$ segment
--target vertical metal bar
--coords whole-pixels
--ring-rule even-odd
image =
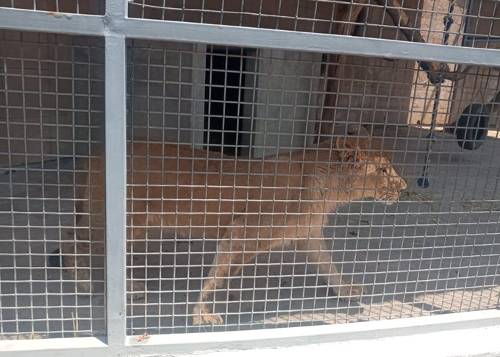
[[[126,216],[126,193],[125,189],[126,155],[126,91],[125,40],[124,36],[110,35],[106,37],[105,52],[106,79],[105,88],[105,142],[106,206],[106,249],[107,253],[106,274],[107,288],[106,292],[107,302],[107,319],[108,343],[110,347],[123,345],[125,341],[125,317],[126,307],[125,286]]]
[[[112,19],[113,19],[117,20],[122,19],[128,16],[128,1],[120,0],[106,0],[106,16]]]
[[[106,287],[107,341],[110,348],[115,351],[121,349],[125,345],[126,328],[126,184],[126,45],[124,36],[107,32],[105,40],[105,169],[106,191],[105,199],[106,217]],[[106,0],[106,16],[113,22],[119,22],[127,17],[128,2],[121,0]]]

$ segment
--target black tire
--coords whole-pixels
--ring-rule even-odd
[[[468,150],[475,150],[479,148],[486,139],[488,133],[489,115],[490,114],[485,105],[476,103],[473,103],[466,107],[456,123],[455,133],[459,147]]]

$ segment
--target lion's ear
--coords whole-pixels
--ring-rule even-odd
[[[360,137],[351,137],[340,137],[336,139],[336,148],[339,153],[340,158],[341,162],[345,162],[358,163],[361,161],[363,155],[359,144]]]

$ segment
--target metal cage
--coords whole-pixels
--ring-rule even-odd
[[[496,1],[476,0],[262,1],[186,0],[0,1],[0,354],[96,353],[104,355],[193,352],[221,348],[240,348],[343,339],[344,333],[364,337],[368,330],[380,335],[399,328],[409,334],[417,326],[498,326],[500,300],[499,169],[497,157],[500,53],[497,48],[500,25]]]

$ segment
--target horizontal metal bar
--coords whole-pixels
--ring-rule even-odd
[[[360,356],[377,356],[392,357],[409,356],[413,357],[428,356],[475,356],[479,357],[497,356],[500,349],[500,343],[498,337],[500,333],[500,326],[466,329],[450,331],[436,331],[429,333],[422,333],[409,336],[397,336],[369,339],[363,339],[344,341],[330,341],[319,344],[309,344],[302,346],[286,346],[278,348],[266,348],[255,345],[252,349],[228,350],[211,351],[201,354],[206,357],[250,357],[256,355],[262,357],[281,357],[311,355],[316,356],[329,356],[333,354],[341,356],[355,355]],[[168,356],[181,356],[176,354]]]
[[[60,338],[38,339],[4,340],[0,340],[0,356],[18,357],[27,356],[32,357],[35,355],[38,357],[49,356],[53,357],[62,356],[66,356],[70,353],[72,357],[85,356],[92,355],[93,357],[108,356],[109,350],[106,344],[98,338],[90,337]]]
[[[0,341],[0,356],[19,357],[33,357],[35,350],[37,357],[87,356],[91,354],[93,357],[127,355],[156,354],[173,356],[196,352],[209,352],[226,351],[226,355],[236,355],[238,350],[272,347],[274,357],[282,348],[343,342],[359,343],[360,340],[371,341],[384,341],[388,338],[403,337],[408,345],[415,346],[412,342],[419,340],[421,335],[425,334],[425,338],[433,333],[446,332],[447,340],[441,340],[445,353],[447,347],[456,342],[456,337],[462,330],[475,331],[497,331],[500,327],[500,310],[495,310],[459,313],[402,319],[304,327],[227,332],[198,333],[177,335],[155,335],[144,337],[127,337],[127,348],[110,348],[97,338],[63,338],[39,340]],[[500,352],[500,343],[497,350],[489,352]],[[435,353],[437,357],[443,354]]]
[[[440,45],[372,38],[357,37],[256,28],[142,19],[122,19],[91,15],[71,14],[0,8],[0,28],[24,31],[40,31],[103,36],[107,34],[117,33],[129,38],[151,39],[245,47],[266,48],[355,55],[457,63],[491,66],[500,66],[500,50]]]
[[[74,14],[39,11],[17,9],[5,8],[0,8],[0,28],[13,30],[24,31],[50,32],[55,33],[94,36],[102,36],[105,31],[105,21],[103,16],[94,15]]]
[[[113,30],[117,31],[130,38],[137,38],[167,40],[185,42],[193,42],[231,46],[280,49],[327,53],[382,57],[469,64],[492,66],[500,66],[500,50],[438,45],[433,44],[360,37],[266,29],[180,22],[136,19],[127,19],[122,22],[115,23]]]
[[[133,354],[149,354],[160,353],[179,354],[208,351],[227,350],[239,350],[270,347],[274,348],[283,347],[364,339],[378,339],[399,336],[406,336],[443,331],[453,332],[455,330],[495,326],[500,327],[500,311],[495,310],[471,312],[392,320],[363,322],[347,324],[329,325],[289,328],[227,332],[208,332],[177,335],[154,335],[147,338],[127,337],[128,350]]]

